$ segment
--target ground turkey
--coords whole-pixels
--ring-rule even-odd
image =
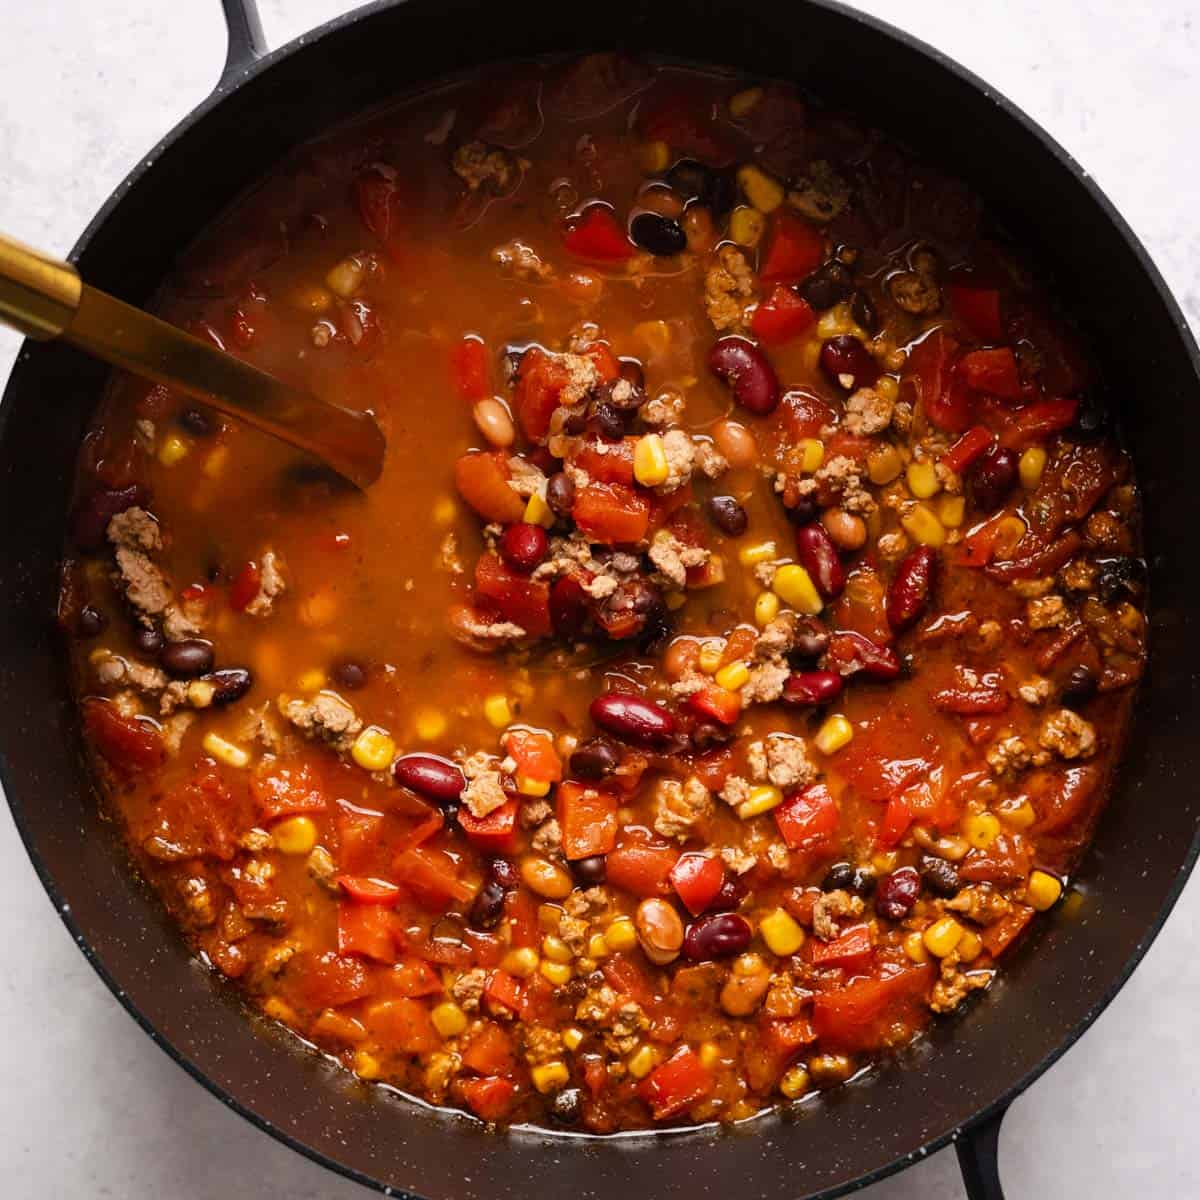
[[[531,246],[517,239],[507,242],[492,249],[490,256],[492,261],[504,271],[525,282],[546,282],[552,279],[556,273],[553,266],[543,260]]]
[[[710,559],[710,551],[701,547],[688,546],[668,531],[661,530],[655,535],[648,552],[649,558],[666,582],[680,590],[687,586],[687,569],[704,565]]]
[[[659,780],[654,793],[654,829],[664,836],[685,841],[691,834],[695,826],[711,816],[714,808],[711,794],[698,778],[691,776],[683,783],[670,779]]]
[[[845,430],[854,436],[867,436],[879,433],[888,428],[891,422],[893,413],[893,402],[872,388],[863,386],[846,399],[844,423]]]
[[[804,787],[816,777],[816,769],[808,758],[806,744],[802,738],[787,734],[771,734],[765,740],[752,743],[747,749],[747,761],[753,777],[760,782],[768,782],[782,789],[790,789]]]
[[[1046,716],[1038,736],[1039,745],[1065,759],[1087,758],[1096,750],[1096,735],[1093,725],[1071,710],[1063,708]]]
[[[273,611],[275,600],[285,592],[286,584],[282,571],[282,561],[273,550],[268,550],[261,556],[259,590],[246,607],[245,612],[251,616],[265,617]]]
[[[152,626],[157,618],[161,621],[164,634],[169,640],[181,640],[199,633],[199,625],[176,604],[171,587],[165,575],[152,561],[148,554],[161,550],[163,543],[159,525],[148,512],[136,506],[115,515],[109,522],[106,535],[113,546],[122,589],[129,603],[139,612],[144,624]]]
[[[754,274],[744,253],[734,245],[724,245],[717,250],[715,263],[708,269],[705,280],[705,307],[710,320],[718,332],[743,332],[746,326],[745,309],[756,293]]]
[[[477,140],[461,145],[453,156],[452,163],[453,170],[472,192],[482,189],[498,195],[511,191],[519,180],[520,162],[508,151]]]
[[[461,800],[475,818],[483,818],[503,806],[508,801],[502,785],[502,776],[495,757],[481,751],[467,758],[460,766],[467,781],[461,795]]]
[[[341,753],[348,753],[363,725],[351,706],[333,693],[323,691],[310,701],[297,699],[289,700],[280,699],[279,706],[281,714],[304,735],[330,743]]]
[[[481,968],[472,968],[459,975],[451,987],[451,996],[466,1012],[477,1011],[486,983],[486,972]]]

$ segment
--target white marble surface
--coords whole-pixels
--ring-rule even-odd
[[[5,810],[0,815],[0,1020],[5,1046],[0,1104],[0,1194],[17,1200],[96,1196],[215,1199],[232,1194],[272,1200],[351,1198],[365,1193],[261,1135],[194,1084],[135,1027],[74,948],[42,892]],[[1196,327],[1200,324],[1200,226],[1196,214],[1195,112],[1200,101],[1200,29],[1191,0],[1068,0],[860,0],[859,6],[932,42],[997,86],[1041,122],[1092,172],[1147,244]],[[0,229],[53,251],[65,252],[108,193],[145,150],[207,93],[224,58],[223,32],[216,0],[51,0],[37,5],[3,0],[0,20]],[[1193,1031],[1200,965],[1192,959],[1200,916],[1200,885],[1193,883],[1139,972],[1090,1033],[1015,1105],[1004,1126],[1001,1166],[1011,1200],[1038,1194],[1067,1199],[1200,1196],[1200,1163],[1194,1133],[1200,1051]],[[862,1193],[871,1200],[949,1200],[963,1195],[951,1151]],[[265,29],[273,46],[352,6],[344,0],[262,0]],[[0,332],[0,379],[8,373],[17,339]]]

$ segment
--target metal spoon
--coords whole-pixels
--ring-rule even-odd
[[[0,236],[0,320],[36,341],[59,337],[100,359],[188,395],[311,454],[362,489],[375,482],[382,468],[386,440],[373,417],[319,400],[162,321],[82,282],[74,267]]]

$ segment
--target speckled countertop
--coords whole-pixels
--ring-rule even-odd
[[[365,1193],[265,1137],[198,1087],[145,1037],[104,988],[53,914],[5,810],[0,815],[0,944],[6,947],[0,990],[5,1065],[0,1088],[0,1194],[18,1200],[93,1196],[279,1200],[350,1200]],[[1024,107],[1092,173],[1145,242],[1196,327],[1200,321],[1200,230],[1195,115],[1200,102],[1200,28],[1192,0],[1076,0],[1055,4],[1030,0],[861,0],[857,6],[905,27],[956,58]],[[51,251],[65,252],[110,191],[142,154],[209,91],[224,55],[223,29],[216,0],[61,0],[31,5],[8,0],[0,8],[0,229]],[[1052,1195],[1059,1200],[1200,1196],[1200,1163],[1195,1137],[1200,1050],[1194,1031],[1200,964],[1189,956],[1200,931],[1200,886],[1193,881],[1145,962],[1092,1030],[1016,1104],[1004,1124],[1000,1161],[1009,1197]],[[861,1193],[865,1200],[950,1200],[964,1195],[951,1151]],[[261,0],[269,43],[280,43],[353,6],[344,0]],[[7,374],[18,340],[0,331],[0,378]]]

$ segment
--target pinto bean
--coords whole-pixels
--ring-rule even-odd
[[[866,543],[867,529],[865,522],[858,516],[847,512],[839,507],[833,507],[825,510],[821,517],[821,523],[839,549],[852,552],[859,549]]]
[[[737,403],[751,413],[761,416],[771,413],[779,403],[780,393],[779,384],[773,368],[763,352],[751,342],[738,336],[727,336],[719,339],[711,349],[708,359],[710,369],[731,387]]]
[[[713,439],[718,449],[733,469],[740,469],[754,466],[758,457],[758,448],[753,433],[738,422],[726,419],[716,423],[712,430]]]
[[[821,595],[827,600],[832,600],[841,594],[845,585],[845,574],[836,548],[827,530],[819,523],[813,522],[798,529],[796,533],[797,558],[808,573]]]
[[[676,730],[675,717],[667,710],[637,695],[613,691],[600,696],[593,700],[589,710],[592,720],[604,730],[623,741],[644,748],[653,748],[666,742]]]
[[[398,784],[440,804],[445,804],[457,801],[467,782],[460,768],[449,760],[430,754],[413,753],[399,757],[393,767],[393,775]]]
[[[934,584],[937,570],[937,556],[930,547],[922,546],[914,549],[902,560],[889,588],[886,603],[886,613],[890,625],[897,631],[907,628],[918,619],[928,604]]]
[[[678,912],[670,903],[662,899],[652,898],[641,901],[635,915],[635,925],[639,941],[647,957],[657,965],[664,965],[677,959],[684,940],[684,928]]]

